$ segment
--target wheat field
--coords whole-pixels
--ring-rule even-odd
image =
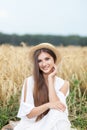
[[[3,106],[10,98],[10,97],[20,91],[24,80],[27,77],[32,74],[32,65],[29,61],[29,51],[31,47],[25,45],[17,47],[10,45],[9,44],[5,45],[4,44],[0,46],[0,98],[3,103]],[[83,47],[77,46],[79,47],[69,46],[65,47],[61,46],[60,47],[58,46],[57,48],[60,52],[62,56],[62,60],[60,64],[58,66],[58,76],[62,77],[62,78],[70,80],[71,84],[72,83],[71,79],[74,78],[75,78],[80,81],[80,87],[83,89],[87,88],[87,47]]]
[[[0,112],[1,116],[0,121],[0,128],[4,125],[5,125],[11,120],[17,120],[16,116],[18,111],[20,97],[21,91],[22,86],[25,78],[31,75],[32,73],[33,64],[30,61],[29,56],[29,52],[31,48],[30,46],[26,46],[26,44],[21,44],[23,45],[16,47],[8,44],[6,45],[4,44],[0,46]],[[65,47],[61,46],[57,46],[57,48],[61,54],[62,58],[62,59],[59,65],[58,66],[58,71],[57,75],[65,79],[69,80],[70,84],[70,93],[68,98],[67,99],[68,108],[69,112],[69,118],[71,122],[72,126],[77,128],[77,130],[87,130],[87,45],[86,47],[82,47],[78,46],[79,47],[73,46],[69,46]]]

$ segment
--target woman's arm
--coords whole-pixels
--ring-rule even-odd
[[[53,82],[51,79],[49,83],[50,87],[49,85],[50,89],[49,90],[49,95],[50,101],[49,102],[37,107],[34,107],[28,115],[27,113],[27,117],[30,118],[32,118],[37,116],[41,114],[47,110],[50,109],[54,109],[58,110],[65,111],[66,107],[65,106],[60,100],[56,94],[55,90],[53,86]],[[63,86],[63,87],[59,90],[65,94],[63,95],[66,95],[68,87],[67,86],[68,82],[66,81]]]
[[[58,106],[60,110],[64,111],[66,108],[64,104],[62,103],[57,95],[55,90],[54,83],[55,76],[57,71],[56,66],[54,66],[54,69],[52,73],[48,75],[48,85],[49,97],[49,101],[52,102],[57,102],[57,108]],[[61,91],[65,94],[67,90],[67,88],[65,84],[63,88],[62,86],[62,89],[59,91]]]
[[[66,107],[65,104],[62,103],[57,95],[55,90],[53,81],[52,80],[54,79],[49,79],[49,101],[53,106],[51,107],[55,106],[53,107],[58,110],[65,111]],[[64,89],[63,87],[62,90],[59,91],[65,90]],[[53,104],[54,101],[54,106]]]
[[[54,82],[57,71],[56,65],[54,65],[54,67],[52,71],[53,72],[48,75],[48,86],[49,96],[49,100],[50,102],[59,101],[59,99],[56,93],[54,86]]]
[[[28,118],[32,118],[38,116],[46,111],[46,110],[51,109],[55,109],[61,111],[65,111],[65,106],[63,106],[63,105],[60,101],[56,101],[54,102],[49,102],[37,107],[33,108],[30,113],[26,115]]]
[[[56,93],[54,86],[54,79],[51,77],[49,77],[48,80],[48,86],[49,96],[49,100],[50,102],[59,101],[59,99]]]
[[[60,90],[66,97],[68,90],[69,92],[69,82],[67,81],[65,81],[64,84],[60,89]]]
[[[32,118],[37,116],[41,114],[47,110],[49,109],[49,103],[45,103],[47,104],[40,105],[42,106],[34,107],[29,114],[27,114],[28,119],[29,118]]]
[[[55,109],[65,111],[66,108],[64,104],[61,102],[56,94],[55,90],[53,86],[54,86],[53,78],[51,79],[52,78],[47,79],[49,80],[49,88],[50,86],[49,92],[49,96],[50,102],[49,102],[37,107],[35,107],[28,113],[30,114],[25,115],[29,118],[32,118],[37,116],[41,114],[47,110],[50,109]],[[60,91],[63,91],[64,93],[64,87],[62,87]]]

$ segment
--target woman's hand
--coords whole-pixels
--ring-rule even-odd
[[[49,102],[48,106],[50,110],[51,109],[56,109],[60,111],[63,111],[64,112],[66,108],[66,106],[59,100],[60,101],[53,102]]]
[[[48,80],[52,78],[54,78],[57,73],[57,66],[54,64],[52,71],[48,76]]]

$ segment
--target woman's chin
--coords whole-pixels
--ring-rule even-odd
[[[52,72],[48,70],[47,70],[42,72],[45,74],[50,74]]]

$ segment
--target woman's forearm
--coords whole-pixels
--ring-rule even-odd
[[[47,110],[49,109],[49,103],[46,103],[42,105],[37,107],[33,108],[29,114],[27,114],[28,119],[29,118],[32,118],[37,116],[41,114]]]
[[[66,107],[60,100],[56,93],[54,86],[54,84],[52,80],[50,80],[49,85],[49,100],[50,104],[51,102],[55,104],[53,105],[52,103],[52,106],[53,108],[58,110],[65,111]]]
[[[50,80],[49,83],[49,101],[52,102],[59,101],[59,99],[56,93],[53,82]]]

